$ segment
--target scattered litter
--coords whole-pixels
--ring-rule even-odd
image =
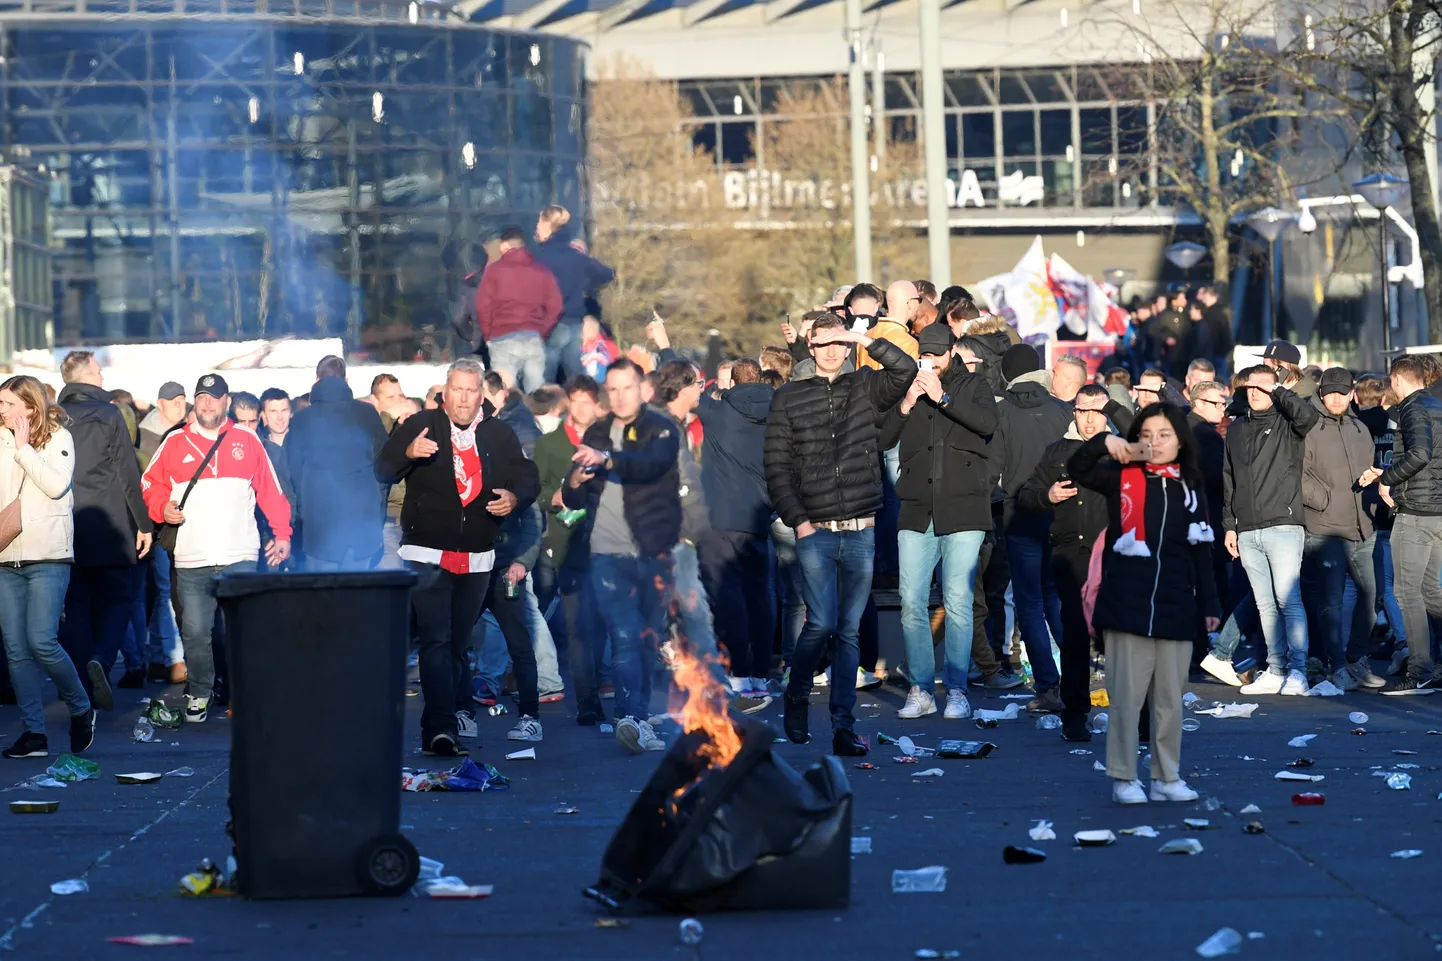
[[[596,918],[594,922],[594,926],[599,929],[621,929],[628,928],[630,924],[629,920],[618,918]]]
[[[490,716],[501,716],[506,714],[509,712],[505,704],[494,704],[487,709]]]
[[[1241,934],[1231,927],[1225,927],[1217,931],[1195,949],[1197,954],[1203,958],[1210,959],[1220,957],[1224,955],[1238,953],[1243,941]]]
[[[66,782],[79,782],[97,777],[100,771],[100,764],[71,754],[62,754],[57,760],[46,769],[48,774],[58,780]]]
[[[1235,703],[1215,706],[1211,708],[1196,711],[1195,713],[1213,716],[1220,719],[1231,718],[1249,718],[1260,705],[1255,703]]]
[[[1108,692],[1103,688],[1091,692],[1090,700],[1093,707],[1110,707]]]
[[[1032,699],[1034,695],[1022,693],[1023,694],[1007,694],[1001,695],[1001,698],[1010,700],[1015,699],[1028,700]]]
[[[1241,809],[1239,813],[1244,815],[1253,814],[1260,814],[1261,810],[1256,804],[1249,804]]]
[[[31,789],[48,788],[53,788],[63,789],[69,786],[62,781],[56,779],[47,774],[36,775],[17,785],[17,787],[23,787]]]
[[[917,758],[909,756],[893,756],[893,762],[901,764],[919,764]]]
[[[139,935],[116,936],[105,938],[108,943],[123,944],[148,947],[153,946],[172,946],[194,944],[194,939],[185,936],[157,934],[143,934]]]
[[[1315,762],[1312,758],[1302,757],[1286,764],[1288,768],[1306,768],[1314,766]]]
[[[1201,726],[1200,722],[1195,718],[1184,718],[1181,724],[1181,729],[1185,732],[1189,733],[1198,731]]]
[[[184,875],[179,882],[182,893],[193,896],[228,896],[236,894],[235,877],[235,859],[233,855],[226,859],[226,871],[222,872],[210,858],[202,858],[194,872]]]
[[[1403,773],[1395,773],[1387,776],[1386,781],[1388,788],[1395,790],[1407,790],[1411,788],[1411,779],[1410,775]]]
[[[1088,729],[1092,734],[1096,735],[1107,734],[1109,723],[1109,715],[1104,712],[1099,712],[1092,717],[1088,723]]]
[[[615,729],[613,724],[607,723],[598,724],[598,732],[604,734],[613,734]]]
[[[1296,806],[1321,806],[1326,804],[1326,798],[1324,794],[1312,792],[1294,794],[1292,798],[1292,804]]]
[[[155,741],[155,728],[148,718],[143,715],[136,719],[135,723],[132,730],[132,735],[135,742],[147,743]]]
[[[1154,838],[1159,837],[1159,833],[1151,825],[1141,825],[1134,827],[1121,829],[1119,833],[1123,835],[1145,838]]]
[[[900,745],[900,740],[881,731],[877,731],[877,740],[878,744],[891,744]]]
[[[854,765],[854,769],[861,770],[877,770],[877,766],[870,762],[862,762]]]
[[[1418,754],[1418,752],[1413,750],[1395,749],[1390,752],[1394,755],[1409,756],[1413,756]]]
[[[1020,709],[1018,703],[1010,703],[1001,711],[996,711],[985,709],[976,709],[972,715],[979,721],[994,721],[1018,719]]]
[[[1104,846],[1112,844],[1116,841],[1116,836],[1111,830],[1091,830],[1074,833],[1074,842],[1081,846]]]
[[[980,729],[993,729],[999,727],[999,721],[994,718],[986,718],[976,717],[974,722],[975,726]]]
[[[88,892],[89,888],[86,880],[77,878],[55,882],[49,887],[52,893],[58,895],[69,895]]]
[[[1369,720],[1369,716],[1363,712],[1357,711],[1349,714],[1349,721],[1356,725],[1363,725],[1367,724]]]
[[[1069,752],[1071,755],[1082,756],[1092,755],[1093,751],[1085,749],[1074,749]]]
[[[1042,819],[1038,819],[1037,825],[1030,829],[1029,834],[1033,841],[1056,840],[1056,835],[1053,829],[1053,822]]]
[[[410,792],[433,791],[476,791],[503,790],[509,787],[509,780],[488,763],[482,767],[467,757],[462,763],[447,771],[412,771],[405,768],[402,773],[402,790]]]
[[[901,750],[903,754],[912,757],[926,757],[934,755],[937,752],[933,749],[917,746],[909,736],[904,736],[898,740],[897,745]]]
[[[1201,702],[1201,698],[1192,692],[1187,692],[1183,694],[1182,701],[1184,708],[1188,710],[1192,709]]]
[[[1199,841],[1193,838],[1177,838],[1164,843],[1159,849],[1160,854],[1179,854],[1194,855],[1203,852],[1203,846]]]
[[[1266,938],[1264,932],[1256,931],[1249,931],[1247,935],[1247,940],[1257,940]]]
[[[984,758],[997,749],[997,745],[991,742],[948,740],[942,740],[936,750],[936,757],[951,759],[955,758],[968,759]]]
[[[938,950],[927,948],[919,948],[914,951],[913,956],[918,959],[937,959],[942,956]]]
[[[504,755],[506,760],[536,759],[536,755],[534,747]]]
[[[872,853],[872,837],[868,835],[862,836],[852,836],[850,854],[868,854]]]
[[[118,784],[151,784],[162,780],[163,774],[153,772],[139,772],[128,774],[116,774],[116,780]]]
[[[1003,852],[1003,859],[1005,864],[1031,864],[1044,862],[1046,858],[1046,853],[1036,848],[1026,847],[1017,847],[1008,845]]]
[[[179,730],[185,721],[182,712],[168,707],[163,700],[153,699],[149,704],[144,716],[155,729]]]
[[[1308,743],[1317,736],[1314,734],[1308,734],[1295,737],[1288,742],[1288,747],[1301,748],[1306,747]]]
[[[912,772],[912,777],[940,777],[944,775],[944,770],[940,768],[930,768],[920,771]]]
[[[1220,827],[1212,825],[1209,819],[1195,818],[1185,818],[1184,821],[1185,826],[1194,830],[1212,830]]]
[[[1236,756],[1240,760],[1249,761],[1260,760],[1264,760],[1266,759],[1258,758],[1246,755]]]
[[[578,814],[581,812],[578,808],[567,806],[559,806],[553,812],[558,815],[571,815]]]
[[[192,777],[195,773],[194,769],[188,766],[184,766],[164,773],[166,777]]]
[[[1098,760],[1093,762],[1093,771],[1104,772],[1106,771],[1106,765],[1102,761]]]
[[[940,893],[945,891],[947,879],[947,868],[943,866],[928,866],[920,869],[910,870],[892,870],[892,893]]]
[[[1037,721],[1035,725],[1037,729],[1048,730],[1053,730],[1058,729],[1063,725],[1060,717],[1054,714],[1043,714]]]
[[[1421,856],[1424,852],[1418,849],[1406,849],[1397,851],[1391,853],[1390,857],[1396,859],[1404,859],[1402,860],[1412,859]]]
[[[1345,692],[1333,684],[1328,680],[1324,680],[1305,692],[1305,696],[1314,697],[1327,697],[1340,696]]]
[[[15,814],[50,814],[58,811],[59,801],[50,800],[44,801],[17,800],[9,802],[10,811]]]
[[[1430,730],[1426,731],[1426,735],[1442,735],[1442,730]]]
[[[1255,835],[1261,834],[1265,832],[1265,828],[1262,822],[1258,820],[1253,820],[1243,825],[1243,829],[1244,833]]]
[[[1287,770],[1278,772],[1275,776],[1276,780],[1319,782],[1325,779],[1325,775],[1310,775],[1304,774],[1294,771]]]
[[[493,885],[467,885],[461,878],[451,876],[439,878],[426,882],[424,890],[428,897],[442,899],[480,899],[489,897],[493,892]]]
[[[694,918],[686,918],[679,924],[679,935],[682,943],[692,947],[699,944],[703,941],[704,931],[702,923]]]
[[[444,863],[421,855],[419,859],[418,881],[434,880],[440,878],[444,867]]]
[[[1419,765],[1412,763],[1397,763],[1394,768],[1407,770],[1418,769]]]
[[[1220,811],[1223,806],[1222,802],[1216,797],[1207,797],[1203,803],[1204,809],[1211,812]]]

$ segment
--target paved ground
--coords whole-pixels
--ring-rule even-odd
[[[911,958],[916,948],[955,949],[965,958],[1037,957],[1183,959],[1220,926],[1264,934],[1241,949],[1252,958],[1433,958],[1442,950],[1438,881],[1442,874],[1442,735],[1442,698],[1267,698],[1251,720],[1201,719],[1201,730],[1184,736],[1184,764],[1195,787],[1224,806],[1212,813],[1196,805],[1112,806],[1107,779],[1091,767],[1104,753],[1100,740],[1083,756],[1025,718],[983,733],[967,722],[897,721],[898,691],[862,693],[862,732],[917,735],[919,743],[984,735],[1002,748],[986,761],[941,761],[945,777],[915,781],[889,748],[874,752],[879,771],[853,771],[856,834],[870,834],[874,853],[853,857],[852,904],[847,910],[706,916],[702,957]],[[56,816],[0,816],[0,946],[25,959],[121,957],[137,949],[104,943],[107,936],[155,932],[193,936],[192,953],[235,958],[389,957],[398,953],[448,959],[688,959],[673,917],[641,918],[622,931],[596,929],[598,909],[579,894],[596,876],[601,851],[658,757],[626,757],[609,737],[571,724],[566,704],[545,707],[546,736],[535,761],[502,762],[509,717],[481,717],[481,758],[495,762],[514,783],[508,793],[405,795],[403,822],[420,850],[471,882],[495,884],[495,896],[479,902],[384,899],[278,903],[180,897],[175,882],[203,856],[223,857],[228,735],[226,720],[187,727],[161,744],[134,744],[127,735],[139,706],[132,695],[104,720],[93,756],[105,777],[41,795],[62,801]],[[1299,754],[1315,758],[1326,806],[1294,808],[1288,800],[1301,787],[1272,778]],[[1050,854],[1044,865],[1005,866],[1000,853],[1007,844],[1030,844],[1027,831],[1034,818],[1052,819],[1059,839],[1038,844]],[[949,867],[949,884],[943,894],[893,894],[890,871],[933,864]],[[1161,840],[1122,837],[1109,849],[1074,848],[1073,831],[1156,826]],[[150,786],[119,786],[112,775],[136,769],[164,771],[185,764],[197,773]],[[1390,791],[1368,768],[1415,762],[1412,790]],[[1163,839],[1197,837],[1206,849],[1196,857],[1159,855]],[[45,761],[6,761],[0,779],[11,784],[44,769]],[[91,891],[63,898],[48,893],[52,881],[86,877]],[[1266,834],[1243,834],[1241,808],[1260,805]],[[821,748],[776,746],[797,767],[816,760]],[[0,736],[18,733],[14,708],[0,709]],[[1347,713],[1368,712],[1367,736],[1353,736]],[[1231,699],[1220,685],[1194,684],[1203,700]],[[1218,830],[1182,830],[1187,816],[1209,817]],[[1318,734],[1304,750],[1287,747],[1289,737]],[[1417,860],[1393,860],[1391,851],[1422,848]],[[562,802],[580,808],[578,816],[553,813]],[[1002,698],[978,696],[979,706],[1000,708]],[[409,698],[411,739],[419,699]],[[812,725],[825,723],[818,696]],[[4,800],[34,795],[10,789]],[[413,748],[405,763],[424,764]]]

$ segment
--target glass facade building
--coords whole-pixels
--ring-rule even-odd
[[[55,336],[58,343],[329,335],[396,360],[426,325],[442,331],[482,241],[510,222],[529,228],[541,206],[558,202],[585,220],[585,44],[568,38],[501,31],[470,23],[438,4],[350,0],[24,0],[0,4],[0,90],[4,158],[48,179],[55,248]]]

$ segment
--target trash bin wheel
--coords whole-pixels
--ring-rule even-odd
[[[397,896],[407,891],[416,883],[420,868],[419,854],[414,845],[403,836],[397,835],[372,839],[362,848],[358,862],[358,876],[361,887],[369,894],[391,896]]]

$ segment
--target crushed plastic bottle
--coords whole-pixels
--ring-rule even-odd
[[[1182,698],[1183,705],[1185,709],[1190,710],[1201,702],[1201,698],[1192,692],[1185,692]]]
[[[1201,726],[1200,722],[1195,718],[1188,717],[1181,722],[1181,730],[1189,733],[1198,731]]]
[[[1244,937],[1237,931],[1229,927],[1225,927],[1216,932],[1196,948],[1196,952],[1200,957],[1208,959],[1221,957],[1225,955],[1239,953]]]
[[[143,715],[137,718],[132,730],[133,740],[137,742],[146,743],[153,742],[155,738],[155,730],[148,718]]]
[[[1091,733],[1095,735],[1108,733],[1109,715],[1104,712],[1098,712],[1092,716],[1088,724],[1088,728]]]
[[[935,865],[913,870],[892,870],[892,893],[940,893],[945,891],[947,879],[947,867]]]
[[[500,716],[508,713],[507,707],[502,704],[496,704],[489,707],[488,712],[491,716]]]
[[[1411,779],[1410,775],[1403,773],[1395,773],[1387,776],[1385,780],[1388,787],[1394,790],[1406,790],[1411,788]]]
[[[1046,714],[1037,719],[1036,726],[1038,729],[1053,730],[1060,728],[1062,724],[1061,718],[1054,714]]]
[[[1365,725],[1369,720],[1369,716],[1363,712],[1357,711],[1349,714],[1349,718],[1350,722],[1356,725]]]
[[[682,943],[689,946],[695,946],[702,942],[704,934],[704,928],[700,921],[694,918],[686,918],[679,925],[679,935]]]

